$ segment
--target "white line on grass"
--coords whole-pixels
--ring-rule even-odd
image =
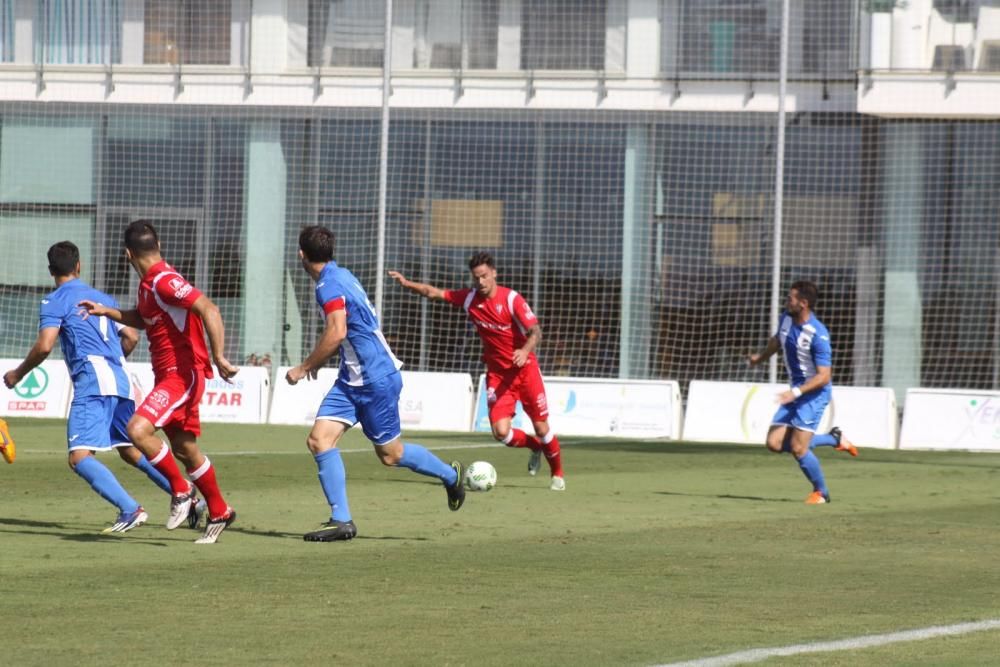
[[[213,451],[210,443],[207,448],[212,458],[223,456],[266,455],[302,455],[307,453],[304,446],[280,450]],[[450,445],[436,446],[428,446],[427,448],[433,451],[468,449],[499,448],[504,446],[499,443],[487,444]],[[39,450],[18,448],[18,453],[37,455],[57,455],[62,456],[66,455],[66,451]],[[342,454],[372,452],[372,446],[359,448],[341,449]]]
[[[852,650],[882,646],[895,643],[922,640],[945,636],[952,636],[1000,629],[1000,619],[965,623],[943,626],[937,626],[877,635],[869,635],[833,641],[802,644],[771,648],[754,649],[730,654],[656,666],[658,667],[723,667],[758,662],[772,657],[789,656],[812,653]]]

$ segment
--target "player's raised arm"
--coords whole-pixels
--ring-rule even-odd
[[[513,357],[513,363],[519,368],[525,366],[530,356],[537,346],[541,339],[541,330],[540,325],[536,324],[528,329],[524,345],[520,348],[514,350]]]
[[[307,377],[314,380],[317,376],[318,371],[338,350],[347,333],[347,315],[345,309],[340,308],[327,313],[325,329],[312,351],[300,365],[292,368],[286,374],[286,380],[291,386]]]
[[[748,361],[750,366],[753,367],[766,360],[776,353],[780,348],[780,343],[777,337],[772,336],[768,341],[764,351],[748,354]]]
[[[13,389],[25,375],[44,361],[51,352],[58,338],[59,327],[46,327],[40,329],[34,344],[22,362],[14,369],[6,372],[3,377],[4,383],[7,387]]]
[[[388,275],[399,283],[403,287],[424,297],[433,300],[445,300],[445,291],[432,285],[408,280],[400,273],[393,270],[389,270]]]
[[[118,333],[124,356],[128,357],[138,343],[139,339],[138,332],[133,327],[121,326],[118,331]]]
[[[137,309],[126,310],[122,310],[104,305],[90,300],[83,300],[77,304],[83,311],[82,315],[85,319],[90,316],[105,316],[124,325],[138,329],[145,329],[145,324],[140,315]]]
[[[220,376],[227,381],[235,375],[239,369],[228,361],[224,354],[224,324],[218,306],[202,293],[191,306],[191,310],[202,319],[209,341],[214,362],[219,371]]]

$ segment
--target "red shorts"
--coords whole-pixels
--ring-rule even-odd
[[[200,435],[200,421],[199,406],[205,387],[205,379],[202,373],[196,370],[188,372],[171,373],[159,379],[153,389],[145,398],[135,412],[150,421],[157,427],[166,430],[181,430]]]
[[[532,363],[521,368],[514,368],[501,372],[488,371],[486,375],[487,400],[490,422],[494,423],[502,419],[514,418],[516,403],[519,399],[525,412],[533,422],[547,421],[549,413],[543,380],[537,363]]]

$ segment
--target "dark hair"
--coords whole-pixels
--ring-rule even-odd
[[[335,235],[331,230],[317,225],[303,227],[299,235],[298,244],[306,259],[315,263],[332,261],[335,247]]]
[[[80,255],[78,247],[73,243],[69,241],[62,241],[54,244],[49,248],[47,254],[49,271],[52,276],[59,277],[71,275],[75,270],[77,265],[80,260]]]
[[[131,253],[135,257],[141,257],[155,252],[159,252],[159,241],[157,233],[153,225],[147,220],[142,219],[134,221],[127,226],[124,233],[124,240],[125,246]]]
[[[790,288],[797,291],[799,298],[808,302],[810,310],[814,310],[818,300],[818,290],[816,286],[812,281],[801,280],[793,283]]]
[[[493,257],[489,252],[483,251],[479,251],[474,253],[469,260],[468,264],[470,271],[481,265],[486,265],[492,269],[495,269],[495,262]]]

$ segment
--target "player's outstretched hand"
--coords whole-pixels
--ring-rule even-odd
[[[303,379],[307,379],[314,380],[318,378],[318,369],[309,371],[307,371],[301,366],[297,366],[290,369],[286,374],[286,381],[290,385],[294,385]]]
[[[84,300],[77,303],[77,306],[81,308],[81,314],[84,320],[91,315],[96,316],[103,316],[110,313],[110,309],[96,302],[88,300]]]
[[[787,390],[780,393],[776,395],[776,402],[782,405],[786,405],[794,401],[796,398],[795,394],[791,390]]]
[[[20,380],[21,379],[17,374],[15,370],[10,370],[4,374],[3,379],[5,386],[10,389],[13,389]]]
[[[219,373],[223,380],[228,381],[238,373],[239,368],[233,365],[224,357],[217,357],[214,361]]]
[[[762,356],[758,353],[751,353],[747,355],[748,366],[752,367],[756,366],[762,360]]]
[[[402,274],[394,270],[390,270],[386,273],[393,279],[399,283],[400,285],[405,287],[405,285],[408,281]]]

